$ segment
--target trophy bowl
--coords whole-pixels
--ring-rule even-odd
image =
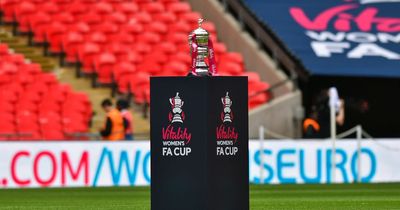
[[[209,68],[205,62],[205,59],[208,55],[209,51],[208,47],[209,41],[209,34],[206,30],[201,27],[202,22],[204,21],[203,19],[199,19],[198,23],[199,25],[200,26],[189,34],[189,40],[190,52],[192,55],[193,51],[192,47],[193,41],[193,35],[195,35],[195,39],[197,46],[196,66],[195,70],[196,74],[201,75],[209,75]]]

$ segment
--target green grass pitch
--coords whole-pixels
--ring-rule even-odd
[[[253,209],[400,209],[400,183],[395,184],[377,184],[309,185],[252,185],[250,188],[250,208]],[[54,189],[6,189],[0,190],[0,209],[150,209],[150,187],[114,187],[112,188],[72,188],[64,189],[60,188]]]

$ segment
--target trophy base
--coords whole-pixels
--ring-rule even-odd
[[[212,76],[210,72],[206,71],[207,72],[196,72],[196,75],[195,75],[191,72],[189,72],[187,76],[189,77],[194,76]]]

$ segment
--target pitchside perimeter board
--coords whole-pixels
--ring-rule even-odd
[[[248,160],[248,112],[247,77],[151,77],[151,210],[182,210],[193,209],[244,210],[249,209]]]

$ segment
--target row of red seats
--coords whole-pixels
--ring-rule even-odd
[[[132,93],[136,103],[142,103],[149,102],[149,76],[186,75],[191,62],[187,37],[190,31],[197,27],[197,21],[202,15],[192,11],[189,3],[176,0],[137,0],[133,1],[123,0],[105,0],[101,1],[93,0],[51,0],[13,0],[2,5],[5,15],[5,20],[19,22],[18,30],[22,32],[33,32],[35,43],[49,42],[49,52],[65,54],[65,61],[79,64],[77,68],[78,73],[95,74],[96,83],[109,85],[116,83],[120,93]],[[246,75],[241,54],[227,52],[225,45],[217,41],[215,26],[210,22],[206,22],[201,26],[209,31],[214,44],[219,71],[220,75]],[[265,90],[268,84],[255,79],[249,87],[249,94]],[[250,109],[269,100],[268,94],[262,94],[258,96],[249,98]]]
[[[88,132],[92,113],[92,108],[89,100],[86,94],[73,91],[69,85],[64,84],[60,84],[54,74],[46,73],[42,72],[40,65],[32,63],[26,62],[23,55],[9,52],[7,45],[0,43],[0,120],[0,140],[15,139],[25,140],[23,139],[38,140],[42,139],[51,140],[62,140],[74,138],[73,133],[83,133]]]

